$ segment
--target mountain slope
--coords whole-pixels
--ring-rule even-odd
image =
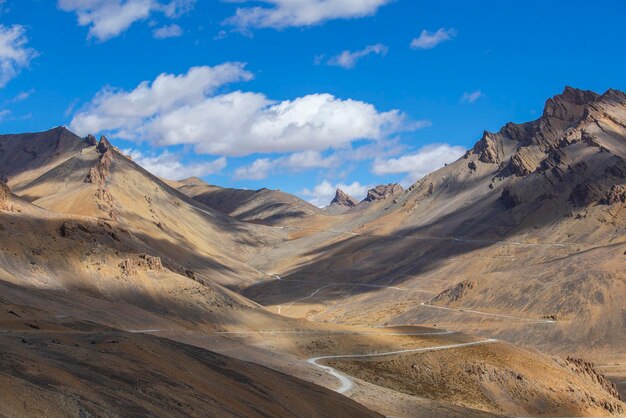
[[[80,138],[63,127],[58,127],[45,132],[10,135],[0,135],[0,180],[7,182],[16,192],[21,187],[67,160],[83,149],[96,144],[95,138],[91,136],[84,139]]]
[[[612,89],[602,95],[568,88],[562,94],[548,100],[542,118],[525,124],[508,124],[496,134],[486,132],[473,149],[459,160],[425,177],[395,199],[385,199],[358,216],[348,217],[323,239],[306,246],[306,252],[291,254],[291,262],[276,268],[270,263],[259,268],[273,269],[287,280],[315,280],[318,284],[348,282],[354,286],[324,288],[307,301],[311,306],[310,318],[353,322],[366,317],[371,324],[443,324],[563,353],[574,351],[596,359],[626,359],[625,281],[624,254],[626,247],[626,195],[626,95]],[[285,281],[254,286],[244,293],[262,304],[278,304],[305,296],[313,290],[305,282]],[[283,261],[287,247],[280,248]],[[289,248],[299,248],[292,241]],[[470,313],[465,308],[484,313]]]
[[[69,148],[71,153],[80,148],[73,155],[14,191],[37,206],[61,213],[99,218],[117,223],[126,228],[165,257],[173,259],[190,270],[206,276],[212,276],[214,281],[224,284],[238,284],[256,279],[259,273],[246,265],[245,260],[270,243],[282,240],[278,231],[238,222],[180,193],[143,169],[123,155],[103,137],[99,143],[84,147],[83,142],[76,137]],[[32,139],[27,136],[10,144],[22,147]],[[13,184],[13,177],[9,177],[9,184]],[[21,152],[19,147],[14,152]]]
[[[322,215],[322,211],[316,207],[292,195],[276,190],[263,189],[255,190],[248,190],[224,188],[207,184],[198,179],[192,178],[173,183],[177,189],[186,195],[193,198],[205,205],[239,220],[269,225],[276,225],[289,224],[304,218]]]
[[[99,416],[192,416],[205,415],[226,417],[307,416],[380,416],[351,400],[318,386],[255,364],[238,360],[195,347],[148,335],[128,332],[70,318],[53,320],[49,312],[11,303],[0,294],[0,345],[3,355],[0,361],[0,413],[4,416],[36,417]]]

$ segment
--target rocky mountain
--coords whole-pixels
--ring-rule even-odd
[[[62,152],[63,160],[29,182],[21,181],[19,186],[13,189],[16,194],[37,206],[53,211],[73,215],[93,217],[116,223],[132,232],[136,236],[143,237],[162,257],[174,260],[200,275],[212,275],[215,281],[224,284],[236,284],[254,279],[258,273],[247,266],[243,260],[254,255],[257,243],[281,239],[277,232],[265,231],[259,233],[255,225],[241,223],[181,193],[140,167],[114,147],[103,137],[97,142],[91,137],[85,140],[69,134],[62,128],[35,136],[37,147],[47,141],[56,143],[58,132],[64,132],[62,137],[70,151]],[[9,186],[24,177],[13,171],[9,173]],[[23,145],[31,140],[30,136],[21,137],[13,136],[14,143]],[[3,147],[8,151],[10,142]]]
[[[366,202],[374,202],[396,197],[402,194],[405,190],[398,184],[390,184],[386,185],[379,185],[374,188],[369,190],[365,199],[363,200]]]
[[[336,192],[335,196],[331,202],[330,203],[331,205],[335,205],[342,206],[350,208],[355,206],[358,204],[356,200],[344,192],[340,189],[337,189]]]
[[[623,192],[626,182],[626,94],[611,89],[602,94],[568,88],[547,101],[541,118],[524,124],[509,123],[496,133],[485,132],[476,145],[457,161],[421,179],[405,192],[381,201],[366,212],[346,215],[331,228],[341,234],[309,241],[305,255],[294,257],[290,266],[283,263],[276,273],[302,281],[324,276],[324,282],[346,282],[355,284],[340,291],[329,286],[308,300],[312,311],[301,313],[311,319],[351,322],[367,317],[370,324],[441,324],[561,354],[576,354],[595,361],[608,362],[624,358],[626,327],[622,308],[626,300],[624,260],[626,249],[626,207]],[[263,304],[275,299],[276,287],[297,299],[311,293],[311,287],[295,281],[268,284],[266,289],[256,286],[244,294]]]
[[[343,214],[358,205],[358,202],[353,198],[341,190],[337,188],[335,196],[328,206],[324,207],[323,211],[328,214],[335,215]]]
[[[282,191],[224,189],[193,178],[177,182],[157,178],[126,157],[105,138],[79,138],[63,128],[36,134],[0,136],[0,294],[0,388],[0,415],[97,415],[105,413],[169,416],[221,415],[392,416],[599,416],[624,414],[622,401],[626,339],[624,255],[626,251],[626,95],[613,89],[601,94],[569,88],[547,101],[542,117],[529,123],[505,125],[498,133],[485,133],[461,159],[427,176],[405,190],[395,183],[376,187],[359,204],[339,190],[333,205],[349,210],[323,211]],[[346,393],[349,398],[316,385]]]
[[[14,190],[19,191],[21,187],[30,182],[69,159],[82,150],[97,144],[93,136],[82,139],[63,127],[58,127],[45,132],[13,135],[0,135],[0,179],[9,184]]]

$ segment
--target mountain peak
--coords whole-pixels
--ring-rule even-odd
[[[395,197],[399,195],[404,192],[404,188],[396,183],[389,183],[391,184],[377,186],[374,188],[369,190],[367,196],[364,200],[368,202],[372,202],[386,199],[390,197]]]
[[[198,177],[190,177],[179,181],[179,183],[190,186],[195,185],[205,186],[209,184],[208,183]]]
[[[84,139],[85,143],[86,143],[90,146],[95,146],[99,143],[98,142],[95,136],[91,134],[88,134]]]
[[[619,90],[615,89],[609,89],[599,98],[603,101],[608,102],[613,102],[621,104],[626,104],[626,94],[623,92]]]
[[[336,194],[334,198],[330,203],[331,205],[335,205],[349,207],[353,207],[357,205],[357,204],[356,200],[344,192],[340,189],[336,189]]]
[[[568,121],[574,121],[582,118],[585,113],[586,107],[599,99],[600,95],[592,91],[578,89],[566,86],[563,92],[547,100],[544,107],[543,118],[553,118]]]
[[[113,147],[105,136],[101,136],[97,146],[97,149],[100,154],[104,154],[105,153],[110,149]]]

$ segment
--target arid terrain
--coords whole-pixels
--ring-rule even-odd
[[[324,210],[281,191],[224,189],[197,179],[161,179],[146,171],[104,138],[80,137],[62,127],[39,133],[0,135],[0,347],[0,416],[459,416],[624,416],[626,387],[626,94],[613,89],[601,94],[569,88],[547,101],[541,118],[524,124],[507,124],[497,133],[486,132],[462,158],[424,177],[407,189],[395,184],[377,186],[360,203],[341,190]]]

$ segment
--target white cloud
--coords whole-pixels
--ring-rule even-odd
[[[345,69],[350,69],[354,68],[360,59],[371,54],[381,55],[383,56],[387,54],[389,48],[379,42],[378,44],[370,45],[361,50],[355,51],[344,50],[341,54],[331,57],[327,61],[328,65],[341,67]]]
[[[203,101],[206,95],[211,93],[224,84],[251,79],[253,75],[245,70],[243,64],[237,63],[228,63],[213,67],[193,67],[184,75],[161,74],[151,83],[145,81],[141,83],[132,91],[128,92],[107,87],[100,91],[89,104],[75,115],[71,124],[72,129],[84,133],[89,133],[107,130],[114,131],[120,131],[120,136],[129,138],[133,136],[129,131],[138,128],[156,115],[171,111],[177,108],[197,104]]]
[[[278,164],[294,171],[300,171],[315,168],[329,168],[339,163],[339,159],[335,153],[325,158],[321,152],[309,150],[291,154],[289,156],[278,159]]]
[[[8,82],[19,74],[22,69],[27,68],[32,59],[38,55],[34,49],[27,47],[28,39],[25,34],[25,29],[22,25],[5,26],[0,24],[0,88],[4,87]]]
[[[194,9],[197,0],[170,0],[169,3],[160,6],[160,10],[168,17],[173,18],[177,18],[183,15],[188,13]]]
[[[338,183],[333,185],[329,181],[324,180],[312,189],[304,188],[299,194],[308,198],[310,203],[318,207],[324,207],[328,205],[334,197],[337,189],[340,189],[357,200],[358,201],[364,199],[368,191],[373,186],[362,185],[358,182],[354,182],[350,184],[346,184]]]
[[[156,39],[163,39],[182,36],[183,32],[182,28],[176,24],[169,25],[158,28],[153,31],[153,37]]]
[[[4,103],[10,104],[15,103],[21,102],[26,100],[36,91],[33,89],[31,89],[27,91],[23,91],[19,93],[12,98],[5,101]]]
[[[293,172],[302,171],[318,168],[329,168],[335,166],[339,161],[338,157],[335,153],[325,158],[321,152],[308,150],[308,151],[297,152],[286,156],[273,159],[265,158],[256,159],[252,164],[238,168],[235,172],[234,179],[244,179],[259,180],[267,178],[270,174],[274,174],[278,172],[287,171]]]
[[[262,3],[266,3],[268,7],[254,6],[237,8],[235,15],[225,21],[226,24],[230,24],[242,28],[280,28],[316,25],[332,19],[346,19],[363,17],[375,14],[380,7],[391,2],[393,0],[261,0]],[[240,0],[229,0],[233,3],[250,3],[250,1]]]
[[[113,38],[124,32],[135,22],[144,20],[156,12],[160,12],[170,18],[175,18],[192,9],[196,0],[175,0],[165,3],[159,0],[58,0],[57,6],[63,11],[76,13],[79,26],[89,26],[89,36],[103,41]]]
[[[408,175],[405,181],[411,183],[440,168],[446,164],[454,161],[461,157],[466,151],[463,147],[457,146],[451,146],[447,144],[434,144],[423,147],[416,153],[402,156],[398,158],[382,159],[375,160],[372,167],[372,172],[379,175],[407,173]]]
[[[481,98],[485,96],[484,95],[479,89],[478,91],[470,92],[464,92],[460,100],[463,103],[467,103],[472,104],[474,103]]]
[[[137,150],[128,149],[123,151],[127,155],[131,157],[135,162],[154,175],[167,179],[179,180],[191,177],[200,177],[221,172],[227,166],[227,161],[225,157],[221,157],[215,160],[207,162],[191,163],[182,163],[178,155],[166,151],[157,155],[146,155]]]
[[[423,126],[424,122],[408,123],[403,113],[397,110],[380,112],[371,104],[351,99],[343,100],[328,94],[312,94],[291,100],[276,102],[259,93],[237,91],[214,96],[215,89],[228,83],[248,80],[253,77],[240,63],[228,63],[215,67],[196,67],[181,75],[160,74],[153,83],[143,82],[131,92],[107,88],[98,93],[91,102],[74,116],[70,126],[80,134],[105,132],[114,137],[140,141],[149,141],[158,146],[185,144],[194,146],[195,152],[218,155],[241,156],[257,153],[284,153],[345,148],[357,140],[385,140],[389,135],[406,130],[413,130]]]
[[[0,110],[0,122],[2,122],[7,119],[7,118],[11,116],[11,111],[7,109],[2,109],[4,110]]]
[[[239,180],[245,179],[254,180],[259,180],[267,178],[274,167],[271,159],[267,158],[260,158],[262,159],[257,159],[250,165],[241,167],[235,170],[234,177]]]
[[[449,29],[441,28],[434,32],[430,32],[426,30],[423,30],[418,38],[414,38],[410,44],[411,48],[416,49],[431,49],[435,47],[441,43],[450,40],[457,35],[457,31],[452,28]]]

